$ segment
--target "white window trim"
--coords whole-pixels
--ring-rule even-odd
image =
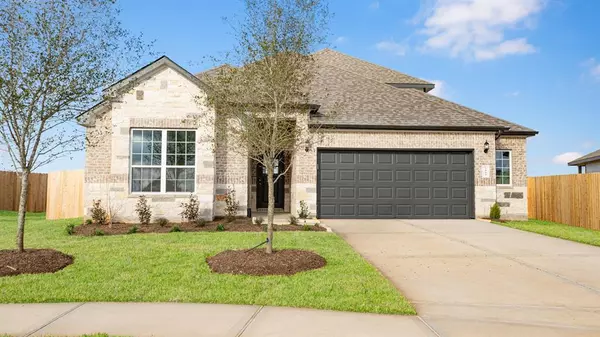
[[[187,195],[196,193],[197,177],[197,164],[198,160],[197,151],[198,153],[197,142],[195,148],[196,152],[194,155],[194,166],[167,166],[166,162],[167,160],[167,131],[188,131],[186,132],[194,131],[196,141],[198,136],[196,129],[170,129],[148,128],[130,128],[129,148],[130,147],[129,151],[130,159],[129,157],[128,186],[128,190],[131,195]],[[133,165],[133,131],[145,131],[161,131],[162,134],[161,139],[161,166],[136,165]],[[161,175],[160,192],[136,192],[132,191],[132,168],[161,168]],[[194,188],[192,192],[166,192],[166,168],[194,168]]]
[[[513,185],[513,169],[512,154],[512,150],[506,149],[496,149],[496,152],[494,158],[494,163],[496,168],[496,153],[499,152],[508,152],[509,154],[509,179],[510,183],[508,184],[500,184],[496,183],[497,186],[502,186],[509,187]]]

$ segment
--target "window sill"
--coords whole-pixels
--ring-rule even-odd
[[[130,193],[127,198],[138,198],[143,195],[144,196],[149,199],[156,198],[189,198],[190,194],[195,195],[195,191],[190,193]]]
[[[495,186],[499,189],[512,189],[513,187],[513,185],[500,185],[498,184]]]

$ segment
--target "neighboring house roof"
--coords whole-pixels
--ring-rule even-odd
[[[568,163],[569,166],[582,166],[589,163],[597,161],[600,161],[600,148],[599,150],[592,152]]]

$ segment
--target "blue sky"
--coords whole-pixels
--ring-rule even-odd
[[[572,173],[577,170],[566,166],[565,161],[600,148],[600,112],[599,108],[600,86],[600,25],[596,16],[600,11],[600,2],[576,0],[365,0],[331,0],[330,9],[334,14],[330,29],[332,46],[339,51],[437,83],[436,95],[498,117],[538,130],[540,134],[528,141],[528,172],[531,176]],[[156,40],[155,49],[167,55],[192,72],[209,67],[203,60],[203,56],[212,55],[228,49],[232,42],[228,27],[221,18],[242,10],[238,0],[206,1],[177,1],[123,0],[123,22],[133,32],[143,32],[146,38]],[[79,153],[43,167],[40,172],[83,167],[83,154]]]

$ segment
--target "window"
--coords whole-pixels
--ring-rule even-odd
[[[497,150],[496,153],[496,185],[511,185],[511,152],[508,150]]]
[[[132,130],[131,145],[131,193],[171,193],[176,192],[193,193],[195,189],[195,165],[196,159],[195,150],[196,131],[192,130]]]

